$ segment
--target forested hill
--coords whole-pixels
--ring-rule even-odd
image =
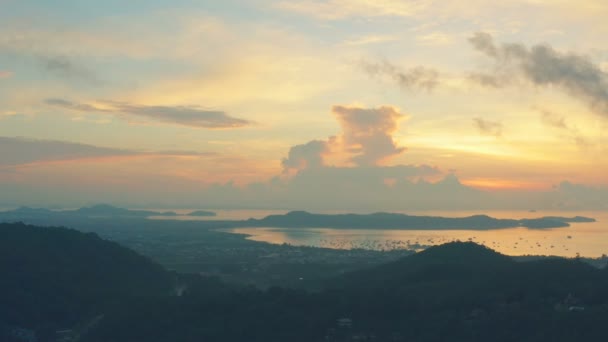
[[[334,288],[339,288],[350,291],[364,291],[397,289],[402,290],[419,288],[424,291],[423,287],[432,284],[439,289],[437,296],[450,295],[459,290],[467,291],[473,289],[480,292],[472,292],[473,297],[483,295],[483,291],[503,294],[512,291],[526,291],[535,287],[547,289],[581,289],[587,286],[592,287],[608,281],[608,271],[598,269],[578,259],[550,258],[535,261],[519,262],[510,257],[473,242],[453,242],[442,245],[430,247],[423,251],[396,261],[371,268],[352,272],[334,279],[328,286]],[[552,290],[546,294],[556,294]]]
[[[305,342],[328,341],[417,341],[430,342],[453,341],[553,341],[608,341],[605,319],[608,315],[608,271],[594,268],[576,259],[557,259],[515,263],[511,258],[474,243],[452,243],[434,247],[391,263],[337,276],[320,292],[274,288],[264,291],[252,287],[232,288],[213,280],[193,275],[180,277],[181,295],[171,295],[173,276],[149,260],[116,244],[102,240],[93,234],[86,234],[63,228],[40,228],[19,224],[2,224],[0,228],[0,332],[0,341],[25,341],[14,332],[35,332],[39,342],[58,341],[55,331],[64,328],[83,333],[78,340],[85,342],[125,342],[256,341],[273,342],[286,341]]]
[[[427,250],[385,265],[338,276],[323,291],[316,293],[275,288],[265,291],[250,288],[213,297],[190,293],[174,302],[140,303],[127,309],[129,313],[109,316],[89,338],[94,342],[115,341],[193,341],[197,340],[212,341],[367,341],[391,342],[495,341],[504,342],[519,341],[550,342],[573,341],[608,341],[608,332],[603,323],[608,314],[608,271],[594,268],[578,260],[556,259],[521,263],[475,243],[450,243]],[[168,317],[172,317],[171,324],[166,324]]]
[[[169,294],[173,277],[159,265],[116,243],[103,240],[93,233],[84,233],[64,228],[42,228],[16,223],[14,224],[0,224],[0,328],[17,327],[40,330],[72,327],[86,317],[93,317],[103,312],[104,307],[129,296],[156,296]]]

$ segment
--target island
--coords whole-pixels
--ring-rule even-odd
[[[88,207],[83,207],[73,210],[53,210],[42,208],[32,208],[24,206],[13,210],[0,212],[0,217],[14,217],[18,218],[45,217],[72,216],[95,218],[146,218],[154,216],[170,217],[189,216],[216,216],[215,212],[198,210],[184,215],[179,214],[173,211],[138,210],[121,208],[106,204],[99,204]]]
[[[595,219],[581,216],[569,217],[549,216],[537,218],[509,219],[491,217],[487,215],[476,215],[463,217],[420,216],[397,213],[380,212],[368,214],[320,214],[303,211],[292,211],[285,214],[277,215],[270,215],[260,219],[251,218],[246,220],[199,220],[191,218],[199,228],[254,228],[258,227],[281,228],[321,228],[344,229],[383,229],[406,230],[487,230],[523,227],[531,229],[544,229],[569,227],[571,223],[595,222]],[[54,210],[23,207],[15,210],[0,212],[0,221],[9,222],[21,221],[58,219],[54,222],[59,222],[63,219],[77,220],[81,218],[89,220],[94,218],[105,219],[140,219],[149,220],[157,217],[182,218],[188,221],[188,217],[211,217],[216,216],[215,212],[199,210],[184,214],[179,214],[172,211],[163,212],[146,210],[135,210],[120,208],[104,204],[72,210]]]
[[[188,216],[207,217],[211,217],[216,216],[216,214],[215,212],[200,210],[196,210],[198,211],[193,211],[185,215]]]
[[[272,215],[259,219],[250,219],[245,221],[248,227],[306,228],[360,229],[384,229],[417,230],[482,230],[501,229],[522,227],[534,229],[569,227],[571,222],[595,222],[596,219],[578,216],[572,218],[555,216],[527,219],[499,219],[484,215],[476,215],[465,217],[416,216],[396,213],[388,213],[382,212],[370,214],[316,214],[303,211],[292,211],[283,215]]]

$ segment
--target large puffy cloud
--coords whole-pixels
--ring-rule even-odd
[[[125,102],[107,101],[102,101],[101,105],[73,102],[63,99],[54,98],[45,100],[46,104],[75,111],[86,112],[97,112],[112,113],[120,115],[132,115],[157,121],[191,127],[200,128],[235,128],[247,126],[253,124],[250,121],[243,119],[233,117],[222,111],[209,110],[195,106],[154,106],[134,104]]]
[[[298,170],[316,168],[326,166],[333,166],[327,160],[343,159],[345,157],[352,166],[360,167],[379,166],[389,159],[398,155],[405,151],[405,147],[400,147],[393,138],[393,134],[398,130],[398,123],[404,116],[396,108],[389,106],[384,106],[376,108],[365,108],[353,106],[333,106],[332,111],[342,129],[339,135],[330,137],[326,140],[312,140],[307,143],[293,146],[290,150],[288,156],[281,161],[285,170],[293,169]]]
[[[290,148],[288,156],[282,160],[282,164],[285,170],[292,169],[296,169],[298,170],[310,168],[318,168],[324,166],[323,154],[327,152],[328,148],[328,143],[320,140],[314,140],[305,144],[297,145]]]
[[[478,32],[468,40],[476,50],[493,59],[496,63],[494,69],[488,72],[473,73],[472,78],[483,85],[497,87],[501,87],[509,84],[517,79],[521,78],[538,86],[551,86],[560,87],[572,96],[583,101],[598,114],[608,117],[608,76],[600,67],[587,57],[572,53],[562,53],[547,45],[535,45],[529,48],[522,44],[513,43],[497,45],[489,33]]]
[[[405,151],[405,147],[399,147],[392,136],[398,129],[398,121],[405,116],[396,109],[389,106],[385,106],[371,109],[356,107],[334,106],[332,110],[342,128],[343,132],[340,139],[344,149],[353,154],[351,161],[358,166],[362,166],[377,165],[390,158],[400,154]]]
[[[389,106],[373,108],[334,106],[331,110],[341,127],[340,133],[325,140],[314,140],[291,147],[287,157],[281,160],[285,173],[295,170],[289,177],[277,178],[270,182],[254,184],[237,191],[231,186],[217,186],[210,188],[216,200],[225,200],[227,205],[236,192],[240,193],[239,201],[247,201],[247,198],[266,198],[271,197],[270,202],[293,208],[310,209],[402,210],[406,208],[463,208],[461,199],[464,195],[479,204],[478,198],[485,196],[483,193],[461,184],[455,176],[451,174],[438,181],[444,174],[439,168],[426,165],[386,165],[387,160],[404,152],[405,148],[398,145],[392,136],[397,132],[399,120],[405,116],[396,109]],[[434,178],[435,182],[426,181]]]

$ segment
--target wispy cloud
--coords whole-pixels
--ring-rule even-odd
[[[0,167],[11,167],[47,163],[121,157],[129,158],[134,157],[157,157],[161,156],[184,157],[205,157],[214,155],[213,153],[189,151],[143,151],[103,147],[93,145],[62,141],[33,139],[18,137],[0,137],[0,153],[3,157],[0,160]]]
[[[10,71],[0,70],[0,79],[7,78],[9,78],[13,76],[13,73]]]
[[[85,84],[97,86],[104,83],[94,72],[80,64],[65,56],[38,56],[37,59],[45,70],[60,78],[70,81],[76,82],[80,84]]]
[[[565,133],[571,139],[578,145],[582,147],[585,147],[589,145],[589,141],[585,137],[579,130],[577,127],[572,126],[568,124],[565,117],[557,113],[544,109],[540,111],[540,116],[541,122],[545,125],[553,128]]]
[[[222,111],[209,110],[196,106],[152,106],[113,101],[101,101],[97,104],[82,103],[72,102],[64,99],[52,98],[45,101],[46,104],[70,110],[82,112],[92,112],[111,113],[119,115],[132,115],[160,122],[168,123],[197,128],[235,128],[247,126],[253,124],[250,121],[233,117]]]
[[[9,25],[0,32],[0,53],[18,57],[22,61],[27,62],[33,68],[39,69],[64,81],[75,83],[79,86],[86,85],[100,86],[104,83],[94,71],[87,66],[88,62],[83,62],[82,58],[75,57],[74,51],[82,51],[90,54],[89,47],[74,36],[64,37],[67,33],[59,33],[48,30],[37,31],[29,28],[19,27],[13,27]],[[12,76],[8,71],[0,71],[0,78]]]
[[[498,137],[502,135],[503,127],[502,123],[481,118],[474,118],[473,123],[474,125],[482,135],[489,135]]]
[[[372,63],[364,61],[359,64],[363,70],[371,76],[376,77],[388,77],[398,84],[403,90],[422,90],[431,91],[440,84],[440,76],[438,71],[432,68],[419,66],[404,70],[393,64],[387,61]]]
[[[564,129],[568,129],[568,125],[567,125],[564,117],[557,114],[549,111],[543,110],[541,113],[541,121],[545,124],[552,127],[557,128]]]
[[[522,44],[512,43],[497,45],[489,33],[479,32],[468,40],[476,50],[481,52],[495,61],[494,69],[486,72],[477,72],[472,74],[472,79],[485,86],[502,87],[520,79],[541,87],[559,87],[572,96],[583,101],[596,113],[608,117],[608,76],[601,67],[585,56],[572,53],[562,53],[547,45],[535,45],[529,48]]]

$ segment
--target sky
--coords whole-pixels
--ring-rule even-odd
[[[606,45],[608,2],[585,0],[442,1],[432,0],[274,0],[174,1],[0,0],[0,207],[30,206],[73,207],[103,202],[132,207],[177,208],[259,208],[362,211],[424,209],[557,209],[608,210],[608,49]]]

